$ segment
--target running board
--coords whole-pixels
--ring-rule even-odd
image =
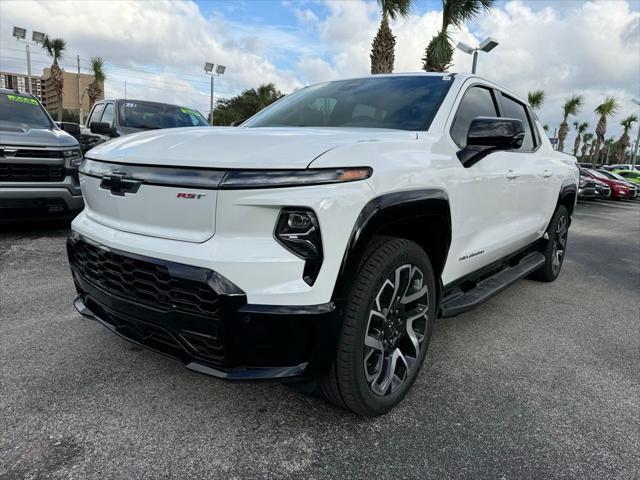
[[[539,252],[535,252],[528,255],[515,266],[506,268],[478,283],[476,287],[464,293],[453,294],[445,298],[441,304],[441,317],[452,317],[468,311],[482,304],[511,285],[534,271],[544,264],[545,258],[543,254]]]

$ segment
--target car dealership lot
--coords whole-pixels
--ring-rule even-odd
[[[640,201],[622,202],[580,202],[570,234],[567,259],[559,279],[549,285],[523,280],[472,313],[437,322],[425,366],[407,399],[386,416],[365,420],[337,409],[315,397],[302,395],[278,384],[232,384],[190,372],[178,362],[132,345],[76,313],[71,306],[74,294],[65,252],[66,229],[25,226],[0,233],[0,479],[29,478],[436,478],[638,478],[640,474],[640,304]]]

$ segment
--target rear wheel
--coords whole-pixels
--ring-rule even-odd
[[[560,272],[565,256],[567,243],[569,223],[569,216],[568,211],[565,206],[560,205],[557,209],[547,231],[548,240],[543,251],[545,258],[545,262],[539,269],[532,273],[531,278],[542,281],[550,282],[556,279]]]
[[[341,334],[334,364],[330,370],[319,382],[319,390],[329,400],[342,407],[364,416],[375,416],[385,413],[398,404],[407,393],[417,375],[426,354],[435,315],[436,290],[433,271],[428,257],[419,245],[408,240],[377,236],[370,244],[359,267],[357,278],[348,296]]]

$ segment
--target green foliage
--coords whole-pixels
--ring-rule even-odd
[[[545,94],[543,90],[536,90],[534,91],[528,92],[528,101],[530,105],[533,109],[539,109],[544,101]]]
[[[562,108],[563,112],[564,121],[566,122],[567,118],[571,115],[575,115],[579,112],[581,107],[583,103],[583,99],[582,95],[573,95],[566,100]]]
[[[53,60],[53,64],[57,65],[59,60],[63,57],[66,46],[66,42],[61,38],[55,38],[51,39],[49,36],[45,36],[42,47]]]
[[[245,120],[266,107],[283,96],[282,92],[278,91],[273,83],[260,85],[257,89],[249,89],[236,96],[226,99],[221,99],[217,101],[214,110],[214,125],[221,126],[227,126],[233,123]]]
[[[394,20],[399,17],[407,17],[410,13],[411,0],[378,0],[378,4],[380,5],[382,13],[383,18],[388,16],[390,18]]]
[[[90,57],[90,69],[94,77],[96,82],[104,82],[106,78],[106,75],[104,71],[104,59],[98,56],[96,57]]]

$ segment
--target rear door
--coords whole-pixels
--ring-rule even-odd
[[[554,207],[560,189],[557,179],[554,175],[554,168],[555,160],[540,150],[540,139],[534,127],[532,114],[524,103],[500,91],[498,96],[501,117],[520,119],[525,131],[525,135],[522,146],[517,150],[504,153],[510,157],[511,185],[514,191],[513,199],[515,210],[513,222],[514,230],[514,241],[517,247],[524,247],[538,238],[550,219],[549,209]]]

